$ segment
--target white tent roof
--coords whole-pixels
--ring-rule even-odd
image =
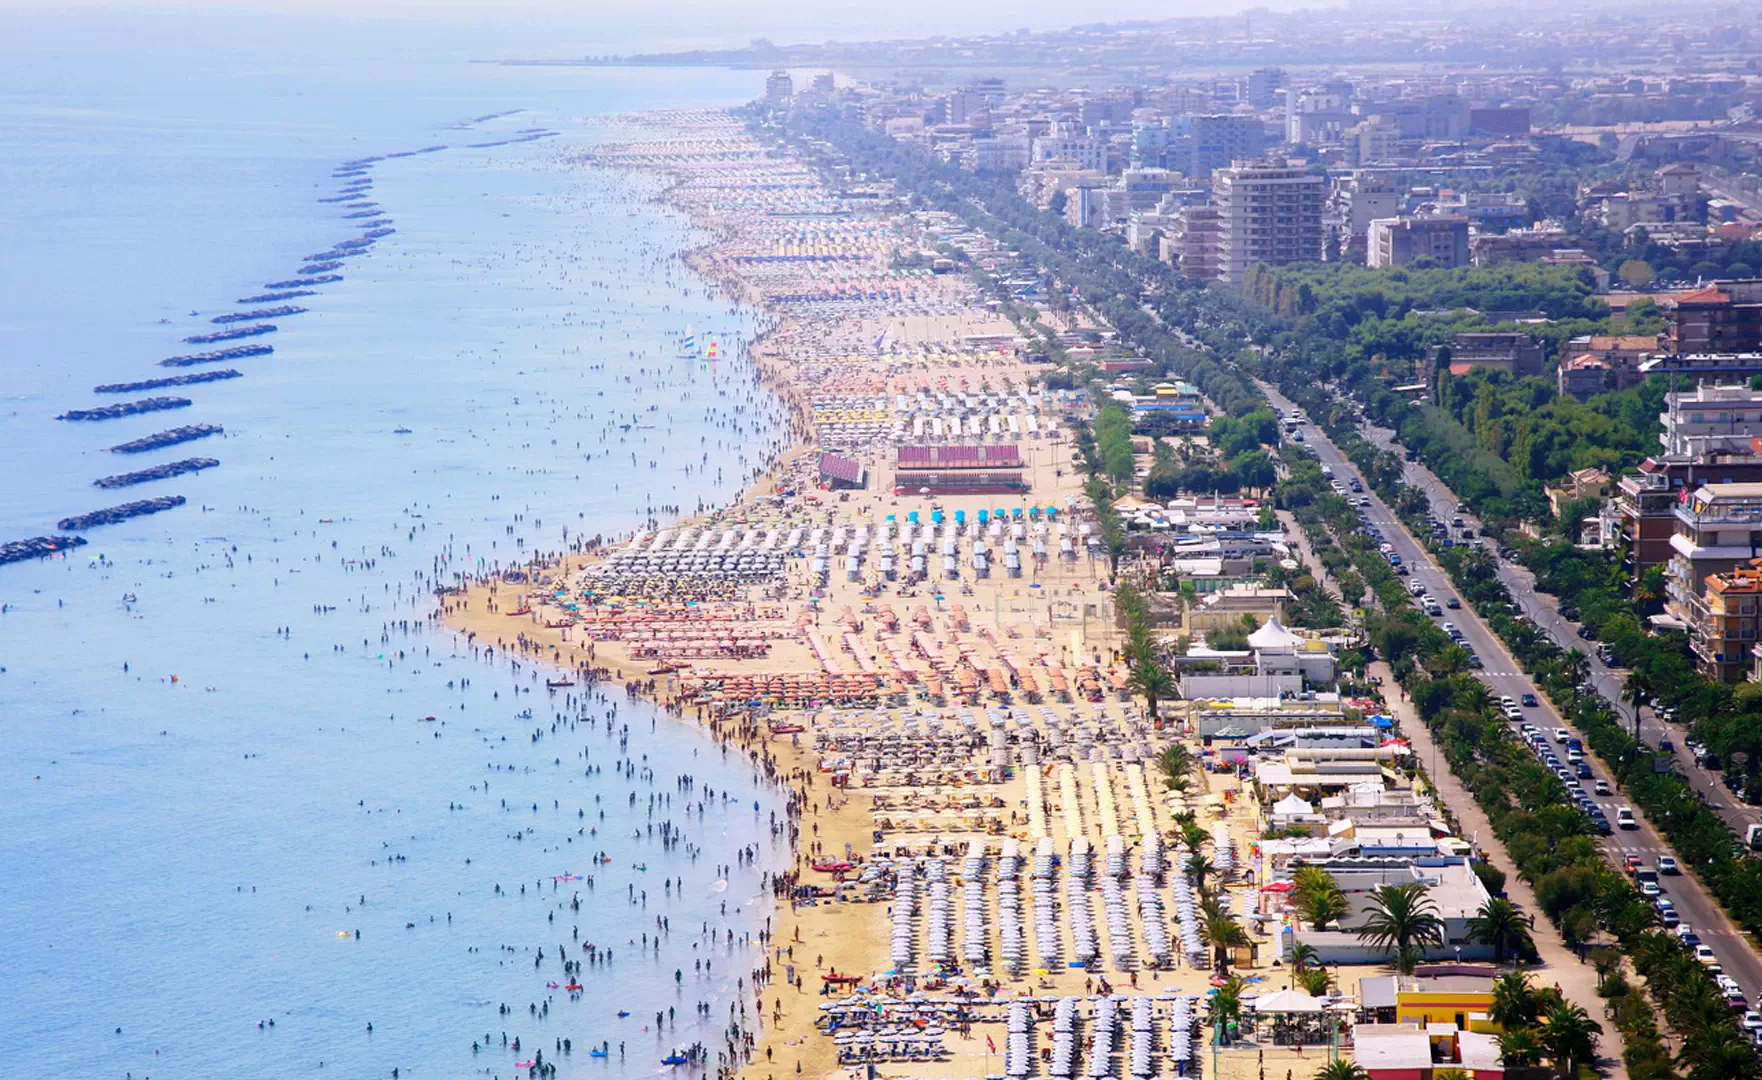
[[[1314,808],[1304,799],[1292,793],[1277,802],[1273,808],[1273,813],[1279,815],[1305,815],[1314,813]]]
[[[1302,645],[1303,639],[1287,630],[1274,617],[1247,637],[1247,642],[1251,649],[1294,649]]]
[[[1254,1011],[1264,1013],[1321,1013],[1324,1007],[1320,999],[1299,991],[1291,990],[1283,990],[1261,995],[1253,1003]]]

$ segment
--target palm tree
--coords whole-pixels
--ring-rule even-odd
[[[1372,894],[1369,916],[1357,936],[1388,952],[1403,973],[1407,973],[1423,954],[1424,947],[1441,945],[1443,924],[1437,913],[1436,905],[1428,898],[1423,884],[1414,883],[1399,885],[1381,885]]]
[[[1158,703],[1161,698],[1173,695],[1177,687],[1176,680],[1151,650],[1137,654],[1131,661],[1127,684],[1131,691],[1145,698],[1147,717],[1155,728],[1159,723]]]
[[[1491,688],[1487,684],[1475,679],[1464,679],[1456,689],[1453,696],[1454,705],[1462,710],[1478,714],[1482,714],[1492,707],[1494,700]]]
[[[1191,851],[1182,869],[1192,882],[1194,887],[1202,896],[1207,894],[1206,879],[1212,872],[1214,868],[1211,862],[1201,851]]]
[[[1507,1031],[1526,1028],[1535,1022],[1541,1010],[1541,996],[1531,984],[1529,975],[1521,971],[1513,971],[1499,977],[1493,984],[1493,997],[1488,1016]]]
[[[1692,1038],[1684,1039],[1683,1048],[1676,1059],[1677,1065],[1685,1069],[1688,1080],[1755,1080],[1762,1072],[1752,1041],[1743,1037],[1727,1022],[1697,1031]]]
[[[1331,980],[1329,974],[1325,969],[1316,968],[1296,973],[1294,980],[1305,992],[1314,997],[1323,997],[1329,992]]]
[[[1211,1022],[1217,1030],[1219,1043],[1224,1042],[1224,1028],[1228,1022],[1239,1019],[1241,1012],[1241,996],[1245,983],[1238,977],[1232,976],[1212,994],[1209,1004]]]
[[[1190,813],[1185,819],[1180,821],[1182,843],[1191,851],[1198,852],[1210,839],[1210,834],[1191,817]]]
[[[1476,547],[1470,549],[1462,559],[1461,570],[1465,578],[1472,582],[1483,582],[1493,580],[1497,573],[1497,564],[1484,549]]]
[[[1435,653],[1428,666],[1436,678],[1458,674],[1469,669],[1471,656],[1463,646],[1453,643]]]
[[[1156,760],[1157,768],[1162,772],[1168,789],[1175,791],[1184,792],[1191,783],[1190,774],[1194,764],[1194,758],[1189,748],[1183,743],[1175,742],[1162,749]]]
[[[1369,1080],[1369,1074],[1355,1061],[1345,1058],[1335,1058],[1314,1074],[1315,1080]]]
[[[1526,1026],[1506,1029],[1499,1037],[1500,1051],[1507,1069],[1527,1068],[1534,1065],[1543,1054],[1543,1049],[1533,1028]]]
[[[1321,892],[1339,892],[1337,880],[1323,868],[1311,865],[1300,865],[1293,871],[1292,878],[1293,886],[1291,894],[1294,900],[1306,894]]]
[[[1305,943],[1299,943],[1294,946],[1290,960],[1292,970],[1301,974],[1318,965],[1318,954],[1314,947]]]
[[[1350,905],[1341,891],[1337,889],[1302,893],[1295,902],[1299,915],[1316,930],[1326,930],[1329,923],[1337,922],[1350,914]]]
[[[1582,1007],[1562,1001],[1553,1003],[1542,1019],[1537,1036],[1563,1080],[1578,1076],[1579,1065],[1588,1064],[1594,1056],[1596,1043],[1601,1031],[1601,1025],[1591,1019]]]
[[[1605,996],[1611,996],[1607,991],[1615,985],[1615,979],[1621,974],[1622,954],[1614,948],[1600,947],[1589,951],[1593,966],[1597,973],[1599,993]]]
[[[1590,672],[1590,663],[1585,653],[1575,648],[1567,652],[1560,665],[1561,674],[1576,688],[1588,679]]]
[[[1655,693],[1648,677],[1640,671],[1636,670],[1629,673],[1621,692],[1621,700],[1629,704],[1633,710],[1633,737],[1637,743],[1640,739],[1640,709],[1654,699]]]
[[[1230,959],[1229,949],[1249,944],[1249,937],[1237,919],[1227,911],[1217,899],[1208,897],[1202,903],[1204,932],[1208,942],[1213,946],[1218,970],[1227,972]]]
[[[1494,946],[1496,964],[1503,964],[1510,952],[1526,955],[1534,949],[1531,934],[1534,923],[1533,916],[1528,916],[1514,903],[1504,897],[1491,897],[1467,923],[1467,935],[1469,940]]]

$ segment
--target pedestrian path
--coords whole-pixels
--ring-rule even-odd
[[[1594,1019],[1602,1016],[1603,1002],[1597,993],[1597,975],[1593,967],[1566,946],[1557,929],[1546,919],[1529,883],[1521,877],[1480,806],[1452,772],[1441,766],[1431,778],[1439,800],[1456,818],[1459,830],[1483,852],[1488,862],[1506,875],[1505,890],[1508,897],[1538,920],[1533,937],[1542,964],[1531,972],[1536,985],[1556,985],[1569,1002],[1579,1005]],[[1410,740],[1412,749],[1422,763],[1439,759],[1429,730],[1419,718],[1385,662],[1379,660],[1369,666],[1372,676],[1380,677],[1392,693],[1385,704],[1398,721],[1401,734]],[[1627,1073],[1619,1054],[1621,1043],[1619,1034],[1607,1023],[1599,1047],[1599,1070],[1606,1076],[1625,1080]]]

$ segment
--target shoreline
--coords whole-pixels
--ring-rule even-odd
[[[789,790],[791,857],[772,885],[765,960],[750,973],[718,1080],[845,1076],[847,1048],[817,1026],[847,988],[833,976],[869,982],[890,969],[888,922],[848,874],[912,858],[953,858],[962,847],[1013,836],[1026,843],[1081,837],[1160,850],[1179,813],[1194,810],[1209,827],[1227,828],[1233,778],[1188,805],[1145,784],[1153,734],[1138,709],[1126,701],[1106,568],[1088,535],[1061,515],[1084,508],[1073,448],[1061,429],[1062,405],[1036,386],[1039,374],[999,343],[1015,339],[1015,327],[986,309],[965,277],[899,269],[899,254],[922,251],[941,223],[913,212],[812,217],[830,195],[798,161],[768,157],[727,113],[662,114],[646,121],[651,142],[609,147],[590,165],[661,173],[656,198],[714,237],[678,258],[758,319],[759,333],[738,349],[787,418],[787,440],[765,456],[730,503],[679,514],[629,538],[601,540],[479,577],[442,600],[437,618],[470,641],[567,674],[565,681],[615,683],[747,758],[760,777]],[[1043,737],[1132,742],[1127,764],[1059,765],[1058,786],[1034,769],[931,763],[928,774],[894,775],[887,762],[830,768],[824,744],[846,738],[851,707],[900,718],[979,706],[989,699],[1041,714]],[[935,423],[936,442],[1021,444],[1021,490],[923,495],[896,472],[892,448],[913,438],[884,430],[886,406],[914,395],[973,404]],[[944,546],[945,575],[874,574],[877,548],[856,549],[872,530],[883,538],[945,513],[957,521],[986,521],[1010,564],[971,526],[972,567],[958,568]],[[913,1058],[908,1076],[953,1077],[996,1072],[998,1063],[969,1010],[958,1013],[937,1058]],[[764,562],[782,544],[770,571],[735,581],[643,570],[648,550],[747,553]],[[989,998],[1092,990],[1100,966],[982,976]],[[861,465],[868,482],[844,491],[822,484],[817,455],[829,451]],[[1195,995],[1208,972],[1167,958],[1148,973]],[[852,570],[833,572],[830,544],[849,543]],[[906,974],[881,981],[916,988],[921,976]],[[853,867],[810,878],[815,863]],[[728,423],[737,425],[751,402],[735,404]],[[922,986],[942,989],[947,980],[930,972]],[[1044,807],[1032,823],[1021,809]]]

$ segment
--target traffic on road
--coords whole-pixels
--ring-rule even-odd
[[[1572,730],[1518,665],[1489,626],[1466,605],[1420,541],[1365,483],[1347,458],[1319,427],[1299,425],[1304,444],[1314,453],[1338,493],[1352,501],[1367,532],[1406,583],[1415,601],[1470,657],[1470,667],[1491,692],[1521,740],[1561,779],[1573,799],[1603,835],[1603,848],[1610,862],[1630,874],[1659,911],[1660,919],[1717,972],[1729,1002],[1745,1009],[1762,989],[1762,958],[1694,876],[1681,874],[1672,846],[1627,802],[1588,754],[1580,732]],[[1476,541],[1480,523],[1436,478],[1410,462],[1403,479],[1426,493],[1431,502],[1434,536],[1454,542]],[[1541,618],[1533,580],[1526,584],[1514,574],[1507,582],[1514,596],[1528,597],[1528,616],[1565,646],[1583,645],[1572,632]],[[1592,680],[1610,700],[1619,700],[1619,675],[1606,661],[1594,660]],[[1286,416],[1298,413],[1295,404],[1263,384],[1270,402]],[[1662,737],[1663,722],[1654,718],[1654,738]],[[1501,574],[1512,573],[1512,563],[1501,559]]]

